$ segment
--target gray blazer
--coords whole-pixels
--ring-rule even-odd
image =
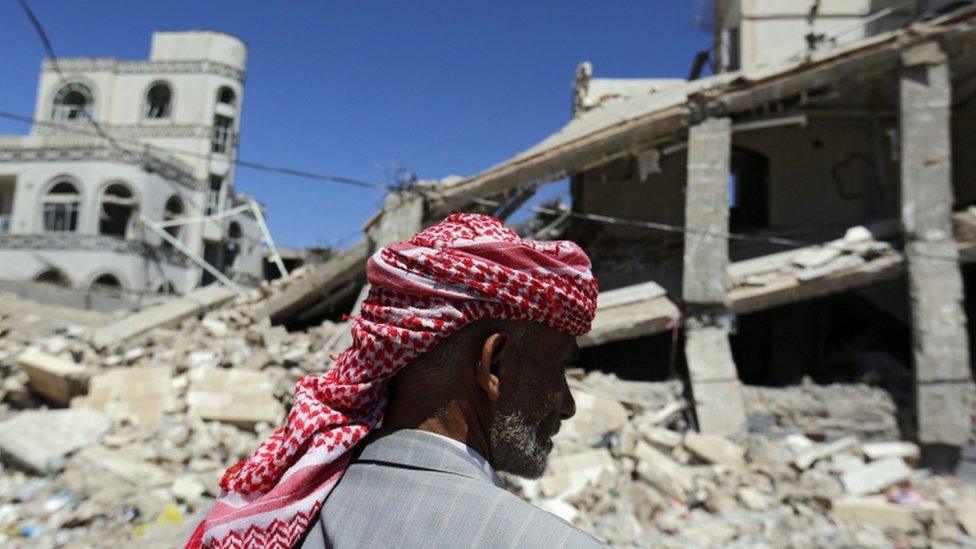
[[[368,438],[338,484],[325,501],[318,522],[312,524],[301,547],[307,549],[486,547],[565,547],[594,548],[607,546],[565,521],[522,500],[495,484],[490,472],[478,467],[459,448],[426,433],[411,430],[374,433]]]

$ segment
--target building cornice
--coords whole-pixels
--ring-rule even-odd
[[[155,157],[151,153],[133,151],[104,146],[78,146],[22,147],[0,147],[0,163],[7,162],[102,161],[124,163],[138,165],[192,190],[200,188],[202,183],[193,177],[191,173]]]
[[[63,72],[113,72],[117,74],[213,74],[233,79],[243,84],[245,77],[245,71],[226,64],[207,60],[120,60],[112,58],[59,58],[58,65]],[[54,71],[53,65],[50,59],[45,59],[42,67],[44,71]]]
[[[112,136],[121,138],[140,137],[190,138],[211,139],[213,134],[213,127],[202,124],[126,124],[114,125],[101,123],[100,127],[109,132]],[[38,135],[46,136],[53,135],[61,135],[68,133],[65,124],[36,124],[34,132]],[[70,127],[70,133],[97,136],[96,130],[88,124],[78,124],[78,128]]]
[[[118,253],[138,255],[144,257],[188,268],[192,264],[187,257],[178,251],[167,247],[153,246],[141,241],[127,240],[101,235],[89,235],[59,232],[57,233],[8,234],[0,234],[0,251],[13,249],[20,250],[73,250],[108,251]]]

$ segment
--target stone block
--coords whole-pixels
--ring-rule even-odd
[[[861,446],[862,453],[870,460],[874,461],[887,458],[895,457],[911,461],[917,461],[920,455],[920,448],[915,444],[910,442],[900,441],[883,442],[863,443]]]
[[[7,462],[22,466],[39,473],[49,472],[57,468],[61,459],[66,455],[96,442],[112,426],[109,418],[98,412],[87,410],[33,410],[21,412],[0,423],[0,456]]]
[[[908,480],[911,475],[911,470],[901,458],[886,458],[866,465],[859,469],[841,475],[841,481],[846,492],[853,495],[864,495],[876,493],[888,487]]]
[[[847,450],[854,447],[857,443],[856,437],[846,437],[827,443],[817,444],[799,453],[794,460],[794,464],[801,470],[807,469],[819,460]]]
[[[693,488],[693,477],[683,466],[645,442],[639,441],[635,447],[634,456],[640,460],[637,466],[637,471],[639,475],[663,492],[672,497],[683,500]]]
[[[573,396],[575,400],[577,412],[574,417],[563,423],[560,433],[585,440],[601,436],[605,433],[618,430],[627,422],[628,413],[625,407],[617,401],[598,397],[582,391],[572,390]]]
[[[958,522],[965,532],[971,537],[976,538],[976,499],[970,499],[966,500],[961,500],[949,503],[948,506],[954,513]]]
[[[855,527],[861,524],[868,524],[884,530],[889,529],[903,531],[910,531],[918,529],[920,525],[913,507],[888,502],[881,496],[860,497],[856,496],[844,496],[831,501],[831,515],[836,521]]]
[[[579,492],[588,484],[596,484],[603,473],[616,474],[616,466],[612,456],[606,448],[601,448],[582,452],[550,458],[547,472],[538,482],[541,493],[547,497],[565,497]]]
[[[710,463],[723,465],[733,469],[738,469],[745,466],[745,450],[729,439],[716,435],[712,435],[690,432],[685,435],[684,446],[698,457]]]
[[[266,371],[229,370],[207,367],[203,367],[190,371],[190,384],[187,396],[190,413],[206,420],[216,420],[249,428],[260,422],[277,423],[282,412],[281,404],[275,399],[272,381]]]
[[[58,404],[67,405],[72,397],[84,393],[87,389],[89,371],[86,367],[64,359],[36,350],[26,350],[17,357],[17,361],[21,368],[28,376],[30,389]]]
[[[89,393],[85,396],[76,398],[71,401],[71,408],[97,410],[113,416],[125,416],[134,418],[139,425],[151,426],[159,423],[172,399],[171,370],[166,366],[144,366],[131,368],[118,368],[96,375],[91,379]]]
[[[136,486],[147,488],[153,488],[167,486],[171,481],[171,476],[166,470],[159,466],[146,461],[145,456],[126,448],[112,449],[96,446],[85,449],[79,453],[79,458],[88,462],[91,466],[103,468],[118,477]]]

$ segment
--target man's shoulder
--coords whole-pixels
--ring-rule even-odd
[[[439,471],[415,470],[360,463],[352,465],[327,499],[321,511],[321,534],[336,548],[358,546],[441,547],[452,546],[495,547],[536,546],[559,547],[601,547],[600,542],[558,517],[522,500],[510,492],[483,480]],[[370,525],[370,532],[357,531],[358,522]]]

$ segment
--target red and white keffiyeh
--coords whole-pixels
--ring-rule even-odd
[[[327,495],[341,477],[351,456],[350,450],[380,422],[385,411],[387,381],[402,367],[469,322],[487,318],[522,320],[542,323],[578,337],[588,332],[595,312],[598,286],[590,271],[590,260],[576,244],[566,241],[540,242],[524,241],[494,217],[474,214],[456,214],[404,241],[378,250],[366,264],[371,289],[351,327],[353,342],[326,374],[305,376],[297,383],[294,404],[285,423],[248,458],[228,469],[220,482],[224,492],[192,535],[187,547],[291,547],[301,538],[310,522],[314,521]]]

